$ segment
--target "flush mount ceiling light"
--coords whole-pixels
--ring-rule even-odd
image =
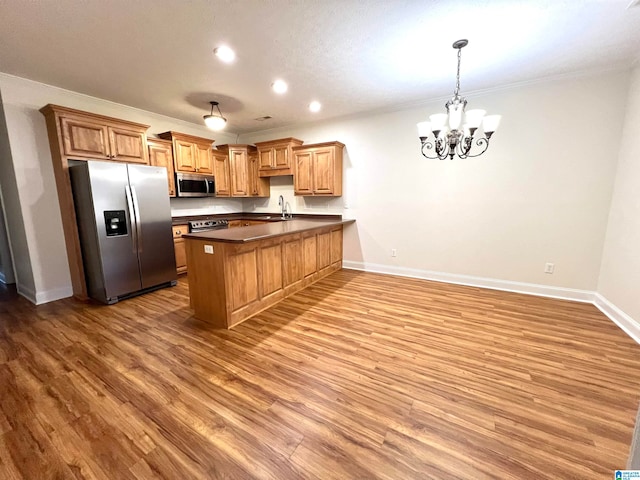
[[[321,103],[317,101],[312,101],[309,105],[309,110],[314,113],[319,112],[321,109]]]
[[[445,105],[448,113],[429,115],[429,122],[422,122],[417,124],[421,146],[421,152],[424,158],[445,160],[448,156],[451,160],[456,155],[460,158],[477,157],[487,150],[490,138],[497,128],[501,119],[500,115],[485,116],[485,110],[476,109],[465,112],[467,100],[459,95],[460,83],[460,71],[461,49],[468,44],[468,40],[462,39],[453,43],[453,48],[458,50],[457,56],[458,60],[456,84],[454,95]],[[476,135],[476,131],[482,122],[484,136]],[[433,138],[429,138],[430,133],[433,133]],[[479,147],[472,152],[473,147]],[[428,155],[429,151],[435,155]],[[463,116],[466,123],[463,124]]]
[[[202,116],[207,127],[215,131],[222,130],[226,125],[227,120],[223,117],[219,107],[219,102],[215,101],[210,101],[211,107],[211,114]],[[218,114],[214,114],[213,110],[215,106],[218,110]]]
[[[286,82],[280,79],[278,79],[273,82],[271,86],[274,92],[279,94],[283,94],[288,91],[288,86]]]
[[[221,46],[214,49],[214,54],[222,61],[226,63],[230,63],[234,61],[236,57],[235,53],[230,47],[226,46]]]

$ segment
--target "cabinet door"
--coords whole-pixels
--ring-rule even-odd
[[[249,192],[251,196],[262,197],[270,197],[270,180],[259,176],[259,170],[258,157],[255,155],[250,155],[249,158],[248,172],[249,182]]]
[[[308,152],[299,152],[295,153],[294,162],[295,160],[294,185],[294,193],[298,195],[313,195],[312,171],[313,165],[312,159],[313,155],[310,151]]]
[[[283,146],[278,146],[273,148],[274,154],[274,159],[273,163],[275,168],[279,169],[286,168],[291,168],[290,158],[289,153],[289,148],[287,144]]]
[[[178,274],[185,273],[187,270],[186,253],[186,249],[185,240],[181,238],[183,233],[188,233],[188,225],[176,225],[172,227],[173,234],[174,248],[176,264],[176,269]]]
[[[272,166],[274,164],[273,159],[273,154],[274,150],[271,148],[264,149],[259,149],[258,151],[259,165],[259,169],[262,170],[264,169],[269,170]]]
[[[211,146],[203,144],[194,144],[196,159],[196,172],[203,174],[208,174],[213,175],[213,164]]]
[[[176,269],[178,274],[184,273],[187,271],[186,250],[185,240],[182,238],[174,238],[174,246],[176,265]]]
[[[109,159],[108,130],[106,126],[86,121],[73,120],[65,117],[61,117],[61,127],[63,139],[64,153],[69,156],[76,156],[103,159]]]
[[[335,186],[335,177],[334,154],[334,150],[330,148],[328,149],[319,149],[314,152],[312,172],[313,172],[313,194],[333,194]]]
[[[223,197],[223,196],[227,197],[231,195],[230,180],[229,157],[225,154],[214,153],[213,156],[215,181],[216,195]]]
[[[175,189],[174,169],[173,162],[172,149],[169,144],[149,143],[149,156],[150,164],[154,166],[164,167],[167,171],[168,186],[169,192],[169,196],[174,197],[176,196]]]
[[[145,152],[146,144],[146,139],[143,133],[138,132],[121,128],[108,127],[111,158],[114,160],[130,163],[135,163],[148,164],[148,158]]]
[[[229,152],[229,158],[231,178],[231,196],[249,196],[249,188],[248,184],[249,180],[248,175],[248,167],[246,151],[230,149]]]
[[[195,149],[194,145],[190,142],[179,140],[174,140],[175,167],[178,172],[192,173],[196,172],[197,164],[196,162]]]

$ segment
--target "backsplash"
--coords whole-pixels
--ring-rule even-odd
[[[243,200],[239,198],[226,198],[205,197],[201,198],[171,198],[170,201],[172,217],[229,213],[238,213],[243,211]]]
[[[244,212],[267,213],[273,213],[280,212],[281,208],[278,204],[279,196],[282,195],[289,208],[291,213],[322,214],[337,214],[339,215],[343,213],[343,197],[303,197],[294,195],[293,176],[275,176],[271,178],[270,198],[249,198],[243,199]]]

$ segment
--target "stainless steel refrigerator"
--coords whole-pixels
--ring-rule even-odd
[[[112,304],[123,298],[165,286],[175,285],[177,279],[167,177],[165,168],[103,161],[71,161],[69,169],[79,230],[85,274],[89,296],[104,303]]]

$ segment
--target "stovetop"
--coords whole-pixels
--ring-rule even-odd
[[[228,220],[208,220],[188,221],[190,233],[206,231],[211,230],[224,229],[228,228]]]

